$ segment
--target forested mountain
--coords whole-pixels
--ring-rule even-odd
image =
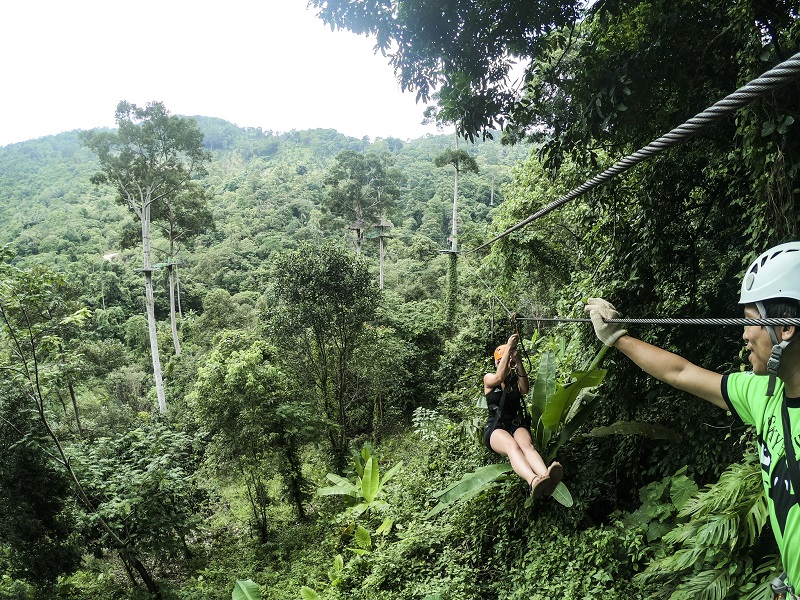
[[[300,242],[333,238],[344,241],[355,238],[346,218],[323,211],[322,203],[326,193],[324,179],[336,155],[346,150],[385,155],[402,177],[402,193],[392,214],[387,214],[394,242],[387,242],[387,277],[402,277],[402,271],[392,272],[392,267],[401,259],[429,260],[448,247],[452,211],[453,169],[433,167],[433,159],[455,143],[452,135],[432,136],[407,143],[396,139],[355,140],[331,130],[295,131],[279,135],[257,129],[243,129],[218,119],[197,117],[206,145],[214,157],[202,182],[213,198],[210,206],[216,230],[197,236],[192,251],[181,251],[185,306],[199,310],[202,299],[195,289],[208,290],[219,286],[231,293],[262,290],[257,281],[274,252],[296,247]],[[95,156],[81,144],[76,131],[0,148],[0,241],[12,244],[19,265],[46,264],[91,277],[86,271],[118,270],[121,260],[132,274],[140,260],[125,235],[133,225],[133,216],[114,203],[109,190],[93,186],[88,179],[97,167]],[[528,146],[502,146],[496,142],[478,143],[469,148],[481,166],[481,172],[461,178],[459,220],[467,234],[477,225],[479,239],[490,220],[492,196],[495,205],[502,203],[502,186],[511,180],[511,168],[528,154]],[[373,241],[364,245],[365,255],[376,258],[379,246]],[[99,299],[104,292],[94,284],[96,294]]]
[[[317,428],[325,432],[328,396],[323,393],[316,427],[314,391],[302,390],[303,385],[324,386],[324,371],[316,381],[306,381],[309,358],[295,346],[310,326],[323,350],[325,336],[335,336],[327,352],[336,352],[336,330],[314,330],[321,323],[353,328],[369,316],[370,327],[342,359],[364,361],[362,367],[348,369],[333,395],[358,393],[359,399],[331,432],[329,449],[320,448],[322,463],[342,469],[353,440],[403,431],[416,406],[434,404],[440,389],[458,373],[439,364],[446,329],[442,307],[452,222],[454,169],[434,166],[434,159],[456,144],[453,134],[413,140],[355,140],[331,130],[298,131],[282,134],[239,128],[219,119],[195,117],[210,157],[206,174],[197,180],[207,196],[211,220],[171,251],[157,219],[154,223],[155,302],[171,426],[200,432],[194,443],[221,439],[225,427],[207,404],[217,395],[227,403],[244,390],[226,389],[230,382],[211,382],[203,368],[251,352],[276,365],[292,356],[307,367],[279,376],[280,384],[297,395],[297,404],[255,416],[253,436],[243,447],[262,456],[283,445],[297,455],[267,459],[258,467],[230,457],[216,464],[235,469],[219,480],[233,483],[239,470],[253,512],[250,518],[262,544],[272,537],[267,508],[277,497],[263,486],[287,485],[299,516],[306,519],[313,476],[300,461]],[[110,449],[119,443],[132,460],[139,451],[154,458],[162,444],[169,444],[165,460],[183,473],[189,466],[171,462],[185,454],[190,437],[170,438],[156,414],[143,304],[141,242],[136,215],[115,200],[112,186],[92,184],[99,160],[82,142],[82,132],[70,132],[0,148],[0,206],[6,300],[18,296],[26,277],[44,287],[31,300],[4,307],[7,326],[3,339],[9,343],[26,332],[32,343],[9,349],[5,360],[26,362],[26,371],[51,382],[35,393],[54,440],[41,440],[41,424],[29,423],[37,451],[59,439],[66,445],[62,465],[75,463],[80,485],[91,489],[81,508],[100,505],[113,541],[148,554],[156,539],[141,545],[126,535],[131,509],[147,521],[155,516],[127,498],[144,474]],[[459,177],[458,234],[463,244],[483,239],[515,168],[530,152],[528,146],[502,146],[497,140],[470,144],[460,141],[479,169]],[[25,543],[12,542],[7,570],[47,589],[58,569],[73,570],[80,551],[68,533],[76,521],[44,548],[34,548],[47,525],[33,526]],[[365,222],[358,257],[350,213],[328,201],[337,185],[345,185],[358,169],[367,169],[370,186],[380,172],[386,180],[381,211]],[[173,533],[153,532],[180,541],[197,528],[191,512],[212,510],[209,497],[196,462],[182,482],[173,481],[168,470],[158,484],[186,504],[168,511],[178,522]],[[177,268],[182,353],[171,356],[167,339],[170,304],[167,276],[170,262]],[[133,571],[130,580],[157,589],[149,570],[162,568],[134,551],[122,564]],[[33,340],[53,326],[63,338],[52,368]],[[321,315],[318,307],[291,299],[305,284],[337,312]],[[324,269],[334,261],[355,261],[354,280],[346,286]],[[384,293],[378,306],[379,230],[372,223],[384,219]],[[292,428],[285,411],[310,424],[289,436],[269,441],[276,426]],[[29,513],[34,521],[50,518],[21,499],[12,499],[6,508]],[[61,520],[74,520],[67,487],[54,509]],[[63,556],[61,566],[39,572],[29,564],[52,558],[53,552]],[[109,478],[120,478],[118,491],[107,497]],[[25,310],[46,310],[34,326]],[[62,332],[55,316],[78,327]],[[21,477],[18,464],[6,474],[12,479]],[[336,323],[338,310],[348,312],[348,320]],[[98,461],[107,463],[112,471],[96,470]],[[223,502],[239,501],[239,490]],[[486,332],[480,346],[491,343]],[[4,384],[20,386],[13,377]]]
[[[740,317],[737,300],[744,269],[762,250],[800,236],[800,139],[797,76],[725,115],[690,138],[533,221],[530,216],[795,53],[800,25],[796,5],[777,2],[754,6],[728,2],[466,3],[454,14],[445,0],[402,0],[395,5],[312,1],[328,24],[378,36],[403,85],[438,102],[430,117],[467,137],[445,134],[411,141],[351,139],[331,130],[264,132],[208,117],[174,117],[156,102],[140,112],[121,102],[116,130],[67,133],[0,148],[0,572],[0,597],[16,598],[492,599],[669,598],[673,600],[760,598],[782,567],[768,516],[754,431],[717,408],[650,378],[617,351],[603,346],[582,318],[587,297],[607,297],[628,317]],[[486,373],[495,374],[490,351],[516,332],[531,388],[525,396],[534,445],[545,461],[560,460],[566,476],[551,498],[536,498],[504,459],[483,446]],[[630,325],[629,332],[718,373],[744,370],[741,329],[650,323]],[[509,54],[525,63],[522,86],[511,84]],[[458,181],[457,253],[450,252],[455,182]],[[189,164],[166,143],[181,138],[198,162]],[[491,236],[523,223],[513,233],[476,252]],[[153,281],[155,315],[148,314],[147,278]],[[380,241],[384,241],[384,287],[379,287]],[[164,408],[154,381],[163,366]],[[167,136],[145,136],[158,120]],[[145,190],[136,198],[125,195],[131,182]],[[136,203],[157,197],[149,215]]]

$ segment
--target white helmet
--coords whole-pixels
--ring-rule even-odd
[[[779,298],[786,298],[800,301],[800,242],[789,242],[774,247],[766,251],[751,264],[746,273],[742,283],[739,304],[755,304],[762,319],[767,317],[764,301]],[[779,341],[774,326],[768,325],[766,329],[770,336],[773,346],[767,365],[769,380],[766,396],[773,396],[777,374],[782,358],[782,352],[789,343],[797,339],[798,334],[787,340]]]
[[[776,298],[790,298],[800,301],[800,242],[789,242],[774,247],[766,251],[751,264],[746,273],[742,283],[739,304],[748,304]]]

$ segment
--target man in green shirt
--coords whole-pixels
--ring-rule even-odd
[[[677,388],[704,399],[725,410],[729,410],[737,417],[756,428],[762,468],[762,479],[769,506],[771,524],[788,578],[789,593],[800,593],[800,485],[793,485],[792,480],[800,482],[800,474],[794,455],[800,455],[800,343],[794,343],[800,328],[794,325],[745,326],[743,336],[753,371],[723,375],[702,368],[677,355],[630,336],[621,324],[606,322],[621,317],[614,307],[603,299],[591,298],[584,308],[591,318],[597,335],[604,344],[617,348],[647,373]],[[800,318],[800,242],[791,242],[774,247],[757,258],[747,270],[742,284],[739,303],[743,305],[745,318]],[[791,446],[784,444],[788,436]]]

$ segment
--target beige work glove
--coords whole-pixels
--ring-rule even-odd
[[[613,346],[619,338],[627,334],[627,330],[623,328],[620,323],[607,323],[606,320],[611,319],[619,319],[621,316],[612,304],[601,298],[589,298],[584,310],[588,313],[594,327],[597,337],[607,346]]]

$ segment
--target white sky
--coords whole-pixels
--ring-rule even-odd
[[[344,31],[332,31],[307,8],[304,0],[52,0],[2,0],[0,12],[0,146],[71,130],[114,126],[114,110],[121,99],[143,106],[150,101],[162,101],[172,114],[218,117],[240,126],[260,127],[276,132],[330,127],[350,136],[414,138],[437,132],[434,126],[421,126],[424,105],[415,103],[414,93],[402,93],[386,57],[373,54],[373,40]]]

